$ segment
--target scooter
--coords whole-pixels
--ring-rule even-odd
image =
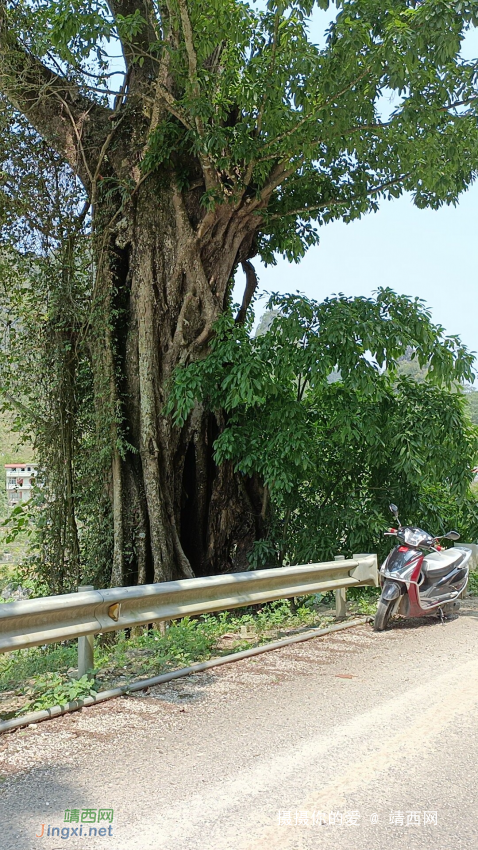
[[[456,531],[450,531],[441,537],[434,537],[420,528],[400,525],[397,506],[391,503],[390,508],[397,522],[397,528],[391,528],[385,535],[397,537],[398,543],[385,560],[380,570],[380,578],[382,589],[374,622],[374,630],[379,631],[386,629],[391,617],[397,614],[410,618],[437,615],[442,620],[459,609],[458,597],[464,592],[468,581],[471,549],[456,547],[444,550],[437,541],[444,539],[454,541],[459,540],[460,536]]]

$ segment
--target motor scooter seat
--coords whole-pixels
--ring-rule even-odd
[[[453,568],[459,565],[464,558],[464,553],[452,548],[442,552],[431,553],[425,557],[422,567],[422,572],[431,580],[436,581],[448,574]]]

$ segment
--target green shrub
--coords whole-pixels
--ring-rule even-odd
[[[47,673],[46,675],[37,677],[34,686],[26,691],[30,699],[22,709],[21,713],[29,711],[38,711],[45,710],[57,705],[64,706],[71,702],[79,701],[89,696],[95,696],[97,692],[93,680],[86,675],[78,679],[74,679],[58,673]]]
[[[469,578],[468,591],[470,595],[474,596],[478,596],[478,571],[471,571]]]

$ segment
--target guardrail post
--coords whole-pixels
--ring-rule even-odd
[[[86,635],[78,638],[78,678],[81,678],[94,668],[94,635]],[[82,586],[78,586],[77,591],[79,592],[95,590],[94,586],[90,585],[84,585]]]
[[[334,591],[335,596],[336,608],[336,619],[344,619],[346,616],[346,588],[342,588]],[[345,560],[345,556],[338,555],[333,558],[337,561]]]

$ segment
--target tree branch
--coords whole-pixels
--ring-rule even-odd
[[[248,309],[258,285],[258,279],[254,267],[249,259],[242,262],[242,267],[246,277],[246,283],[241,306],[236,316],[235,321],[236,324],[244,324]]]
[[[345,205],[350,203],[350,200],[346,200],[332,199],[327,202],[307,207],[298,208],[282,213],[276,213],[268,217],[266,221],[271,221],[280,220],[291,216],[295,216],[315,212],[321,209],[327,208],[332,206]]]
[[[107,0],[112,13],[115,19],[122,48],[126,69],[131,71],[131,89],[135,89],[138,82],[153,78],[155,73],[155,57],[151,57],[151,48],[158,40],[158,35],[156,30],[157,24],[154,5],[152,0]],[[141,28],[132,36],[128,39],[121,36],[121,18],[127,18],[134,15],[138,10],[145,22]],[[142,56],[143,60],[141,65],[135,60]]]
[[[187,5],[187,0],[178,0],[182,27],[187,56],[188,57],[189,79],[194,98],[198,100],[200,96],[200,89],[197,71],[197,57],[195,48],[192,28]],[[210,158],[200,151],[199,156],[205,182],[206,190],[218,188],[219,184],[215,168]],[[194,121],[199,138],[203,138],[205,130],[202,119],[199,115],[195,115]]]
[[[315,212],[321,209],[328,208],[333,206],[350,205],[350,199],[331,199],[329,201],[307,207],[298,208],[281,213],[274,214],[268,217],[268,221],[278,220],[293,216],[308,214]],[[411,173],[409,172],[393,178],[373,187],[365,193],[367,198],[403,181]]]
[[[271,45],[271,60],[269,68],[269,74],[271,78],[275,71],[275,63],[279,37],[280,14],[276,10],[274,22],[274,28]],[[256,123],[257,132],[260,133],[262,128],[262,123],[263,117],[268,95],[268,88],[266,87],[263,96]]]
[[[150,121],[149,135],[154,132],[168,110],[188,129],[191,129],[190,124],[186,117],[182,115],[182,111],[167,87],[171,52],[176,41],[171,24],[171,17],[168,2],[160,7],[163,44],[156,81]],[[143,152],[143,156],[146,151],[149,143],[148,141]]]
[[[388,122],[374,122],[367,124],[359,124],[334,134],[327,137],[327,142],[336,138],[346,138],[350,135],[363,131],[376,130],[380,130],[388,127],[393,123],[390,121]],[[277,153],[275,154],[270,154],[266,156],[258,158],[255,162],[258,164],[269,161],[277,160]],[[319,144],[324,140],[319,137],[311,141],[311,144]]]
[[[283,160],[274,167],[271,172],[269,178],[262,188],[258,196],[254,199],[248,199],[243,208],[243,214],[247,215],[268,201],[273,191],[286,179],[294,174],[297,169],[297,165],[292,168],[286,168],[290,160]]]
[[[269,75],[274,75],[276,55],[279,37],[280,14],[276,10],[274,24],[274,30],[271,43],[271,60],[269,68]],[[256,122],[256,133],[260,136],[263,118],[268,96],[267,86],[263,94]],[[247,166],[244,177],[244,186],[248,187],[251,181],[253,173],[257,160],[252,159]]]
[[[331,105],[349,91],[369,73],[370,68],[366,67],[361,74],[349,83],[341,90],[333,95],[321,104],[318,104],[316,108],[312,113],[305,116],[293,127],[266,142],[263,147],[265,149],[278,142],[290,137],[305,124],[309,121],[317,119],[317,115],[326,108]]]
[[[81,178],[86,188],[90,186],[91,176],[103,144],[111,128],[109,121],[110,110],[84,96],[75,83],[55,74],[40,61],[25,50],[18,42],[8,26],[8,17],[5,7],[0,2],[0,90],[18,111],[24,114],[40,135],[59,153],[67,160],[72,168]]]
[[[189,78],[194,96],[197,97],[199,94],[199,84],[197,74],[197,59],[193,37],[193,33],[188,11],[186,0],[178,0],[185,45],[188,59],[189,73]]]
[[[474,95],[469,97],[446,105],[442,107],[442,110],[445,111],[472,103],[478,100],[478,95]]]
[[[11,407],[17,408],[19,410],[28,418],[44,425],[48,422],[42,417],[34,410],[21,402],[16,398],[4,390],[2,388],[1,393]]]
[[[171,92],[168,87],[168,80],[171,50],[177,49],[177,33],[173,31],[171,23],[171,15],[168,2],[162,9],[163,40],[164,44],[157,74],[154,96],[152,107],[149,134],[153,133],[164,117],[164,113],[168,112],[178,119],[188,131],[193,130],[193,125],[184,111]],[[147,143],[143,153],[147,150]]]
[[[91,206],[94,207],[96,203],[98,180],[103,162],[115,133],[117,130],[125,114],[119,115],[127,89],[130,72],[128,71],[125,76],[120,96],[116,98],[115,107],[109,119],[119,118],[113,125],[103,144],[98,156],[94,173],[91,180]]]

